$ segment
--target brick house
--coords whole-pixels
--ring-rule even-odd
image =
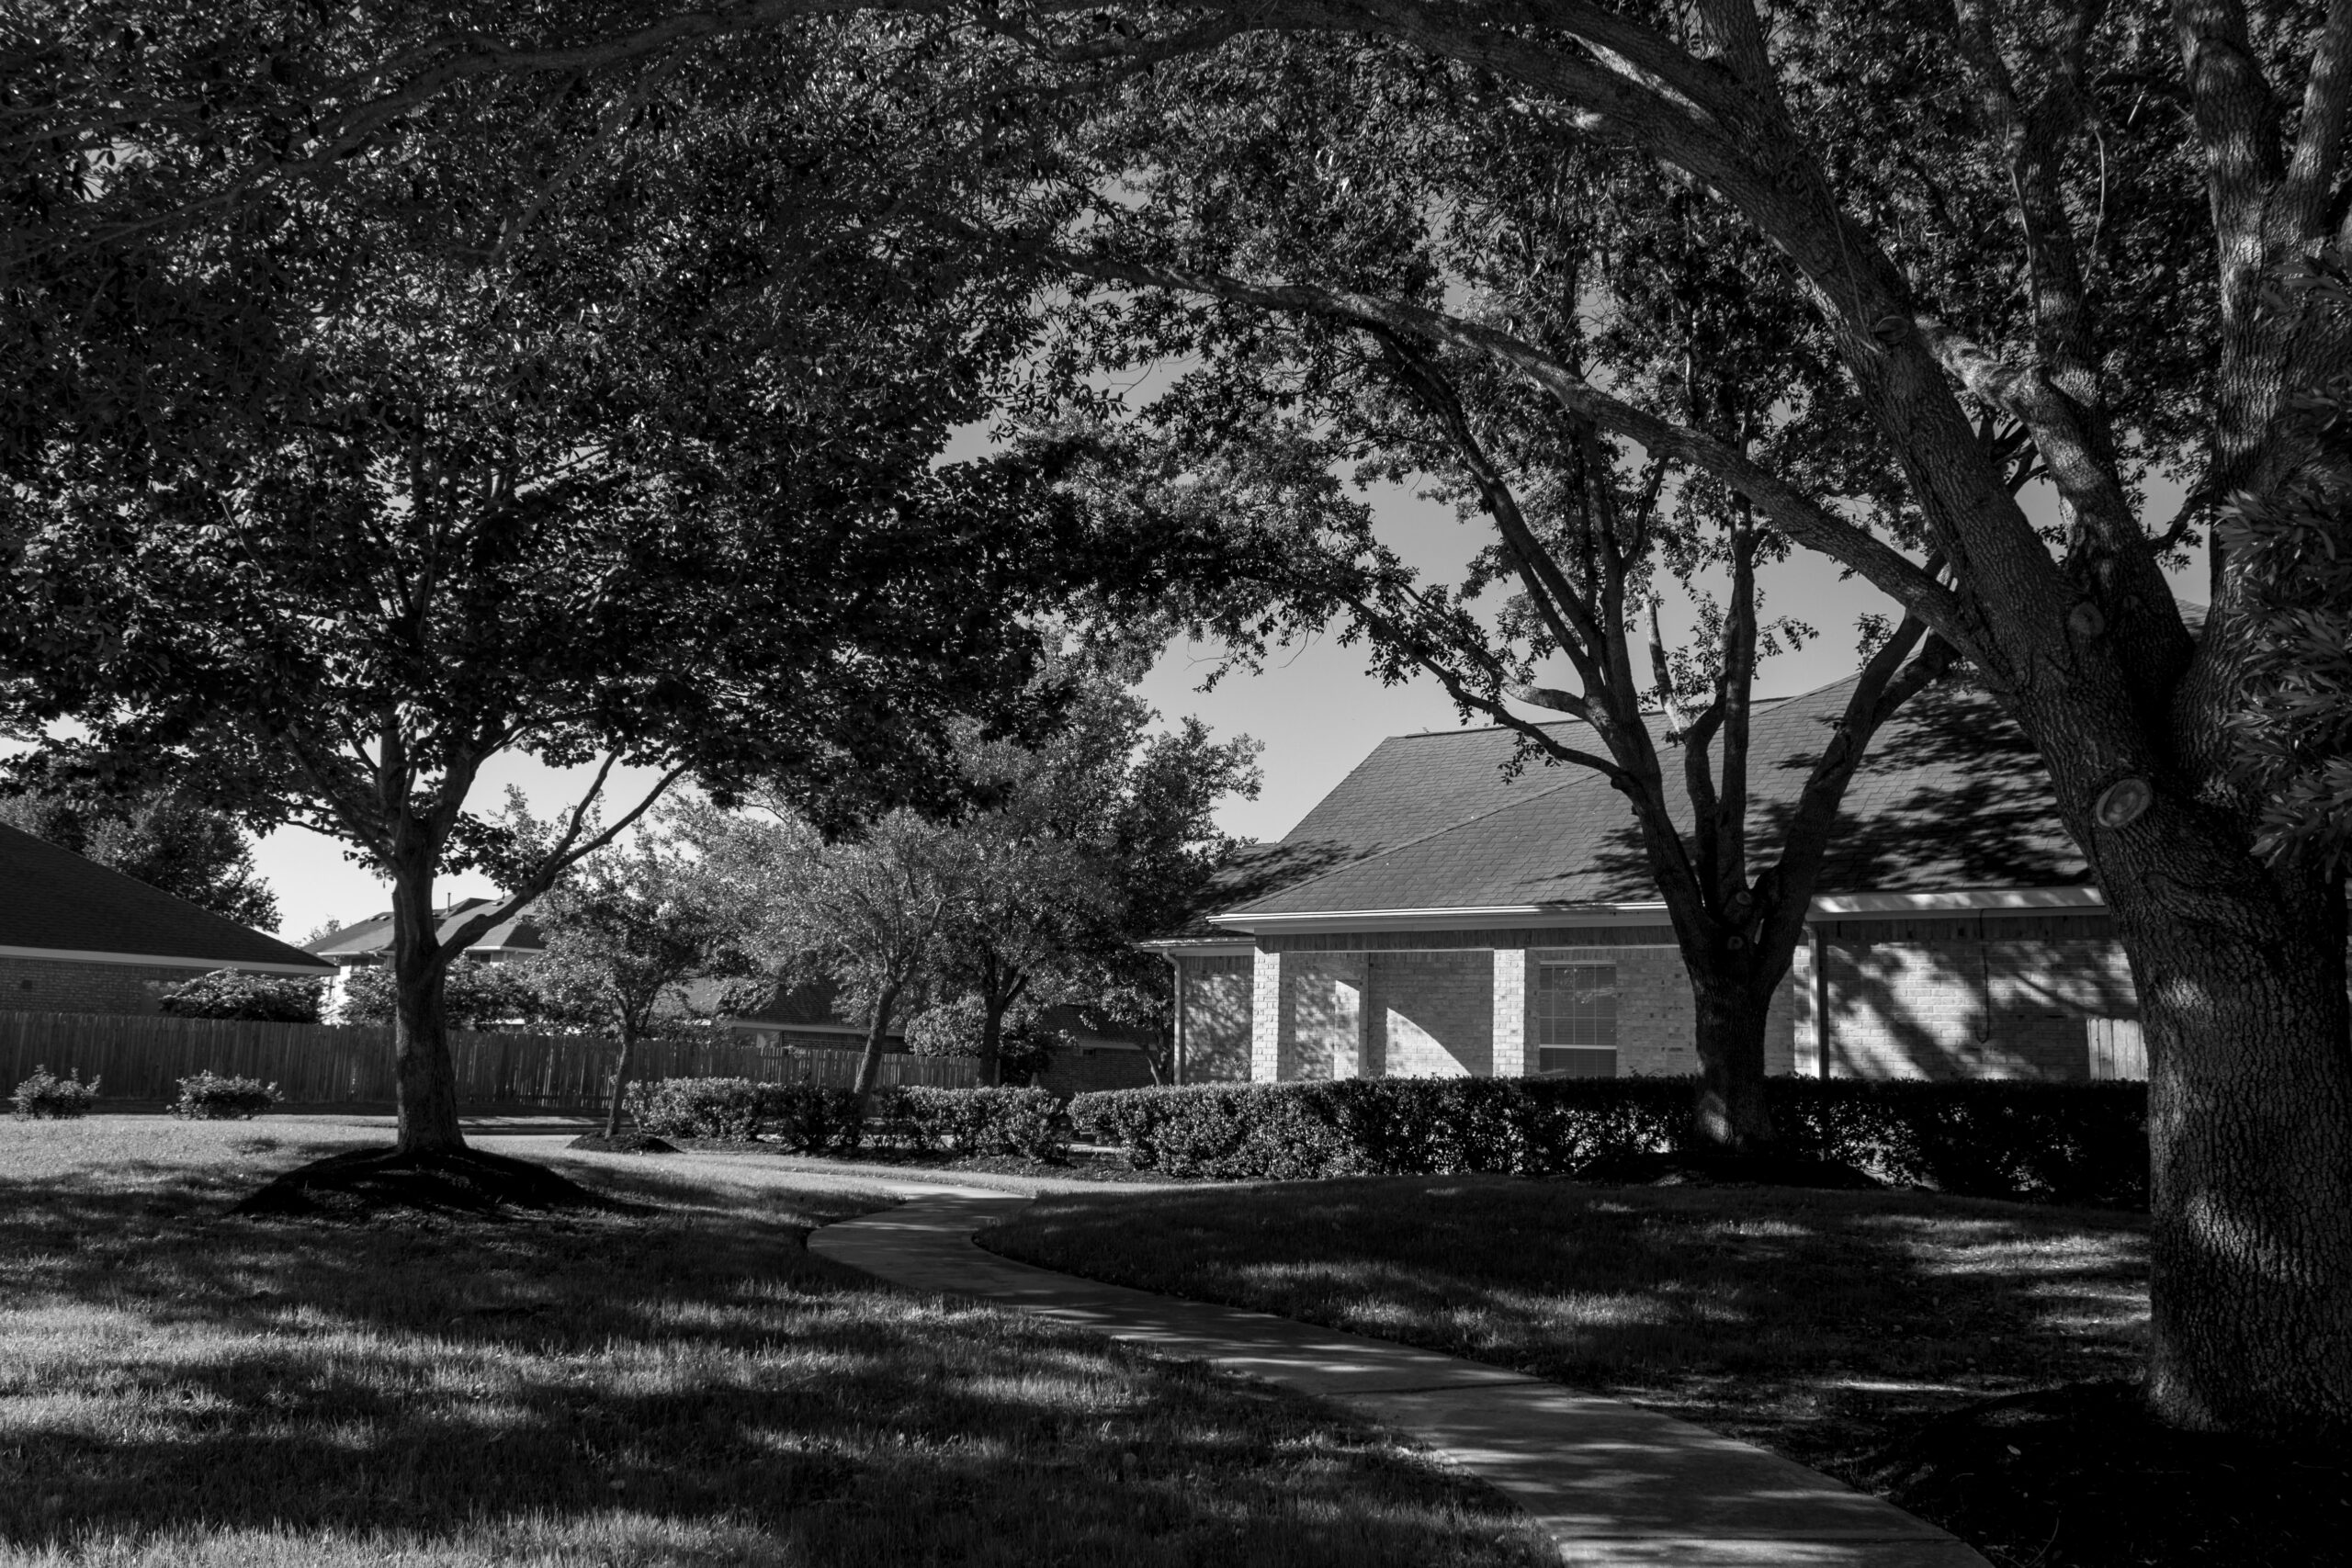
[[[1506,778],[1514,734],[1488,728],[1393,738],[1384,742],[1288,834],[1241,866],[1235,897],[1187,935],[1155,944],[1175,966],[1180,1075],[1184,1081],[1385,1076],[1656,1075],[1695,1071],[1688,979],[1623,798],[1589,770],[1535,766]],[[1852,784],[1804,941],[1772,1011],[1768,1048],[1770,1071],[1827,1077],[2076,1078],[2144,1076],[2131,976],[2083,858],[2049,807],[2047,776],[2022,737],[1984,694],[1952,682],[1917,698],[1882,731]],[[1751,830],[1764,853],[1850,689],[1851,680],[1758,707],[1753,728]]]
[[[11,1010],[141,1015],[160,1012],[160,992],[208,971],[225,969],[324,978],[332,966],[292,946],[13,828],[0,826],[0,1007]]]

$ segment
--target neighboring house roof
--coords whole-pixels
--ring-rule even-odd
[[[304,943],[304,951],[338,964],[373,961],[390,952],[392,939],[391,912],[385,911]],[[526,904],[469,944],[469,952],[538,953],[544,949],[544,937],[535,919],[533,905]],[[474,897],[454,901],[444,912],[435,934],[445,937],[465,919],[499,900]]]
[[[0,885],[8,896],[0,899],[0,953],[96,962],[206,968],[227,967],[307,975],[326,972],[330,966],[290,945],[15,829],[0,825]]]
[[[1512,730],[1489,728],[1386,739],[1271,852],[1299,873],[1273,890],[1227,905],[1220,919],[1265,915],[1638,904],[1657,898],[1625,800],[1599,773],[1568,765],[1531,765],[1514,779],[1502,776],[1518,738]],[[2031,747],[1986,694],[1954,679],[1917,695],[1880,730],[1849,788],[1818,887],[1823,892],[2075,887],[2090,880],[2083,858],[2051,810],[2048,778]],[[1760,710],[1751,723],[1750,826],[1758,857],[1768,857],[1855,677]],[[1690,826],[1678,752],[1663,747],[1669,803],[1679,826]],[[1546,727],[1566,738],[1584,727],[1570,723]]]

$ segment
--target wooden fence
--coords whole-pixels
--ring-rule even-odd
[[[2148,1077],[2147,1056],[2141,1022],[2135,1019],[2087,1018],[2086,1023],[2089,1077],[2095,1080],[2145,1080]]]
[[[41,1066],[100,1079],[102,1100],[162,1104],[177,1098],[176,1080],[204,1070],[274,1082],[291,1105],[390,1105],[395,1098],[392,1032],[389,1026],[336,1026],[216,1021],[175,1017],[0,1011],[0,1095]],[[461,1106],[545,1110],[584,1109],[600,1105],[609,1089],[614,1047],[596,1036],[450,1031]],[[851,1084],[859,1060],[858,1051],[765,1047],[720,1039],[640,1042],[631,1069],[636,1080],[677,1077],[741,1077],[761,1081]],[[974,1061],[893,1053],[882,1060],[881,1084],[968,1087],[977,1081]]]

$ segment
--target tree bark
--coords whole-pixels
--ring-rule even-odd
[[[1746,1156],[1763,1153],[1773,1143],[1774,1130],[1765,1096],[1767,1028],[1772,987],[1756,987],[1745,975],[1724,977],[1697,964],[1689,964],[1694,1003],[1695,1047],[1700,1065],[1696,1128],[1702,1150],[1722,1155]]]
[[[607,1139],[619,1136],[624,1111],[624,1096],[631,1070],[636,1031],[625,1010],[617,1020],[618,1053],[612,1088],[605,1133]]]
[[[983,1030],[979,1051],[978,1077],[981,1087],[998,1087],[1001,1080],[1001,1045],[1002,1020],[1012,1000],[1011,995],[1001,995],[991,992],[983,997]]]
[[[861,1119],[865,1116],[874,1089],[877,1082],[890,1019],[895,1010],[899,992],[897,987],[881,989],[876,997],[853,1090],[858,1113]]]
[[[398,1128],[395,1149],[402,1156],[461,1152],[466,1146],[458,1123],[454,1065],[448,1047],[444,1010],[445,955],[441,953],[433,902],[434,879],[430,863],[421,860],[394,867],[392,960],[395,984],[395,1039]]]
[[[2352,1428],[2352,1023],[2347,1014],[2342,886],[2284,884],[2223,837],[2174,821],[2102,856],[2101,883],[2131,960],[2149,1055],[2153,1281],[2150,1398],[2163,1418],[2189,1428],[2297,1434]]]

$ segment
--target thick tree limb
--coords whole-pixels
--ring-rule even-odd
[[[1111,282],[1172,290],[1412,334],[1476,352],[1525,377],[1575,417],[1637,441],[1656,457],[1668,457],[1704,470],[1744,496],[1784,536],[1857,570],[1956,642],[1968,643],[1967,621],[1956,598],[1894,548],[1814,502],[1727,443],[1683,427],[1601,392],[1550,355],[1510,333],[1423,308],[1348,291],[1300,285],[1255,285],[1227,276],[1073,253],[1054,253],[1053,259],[1079,274]]]

